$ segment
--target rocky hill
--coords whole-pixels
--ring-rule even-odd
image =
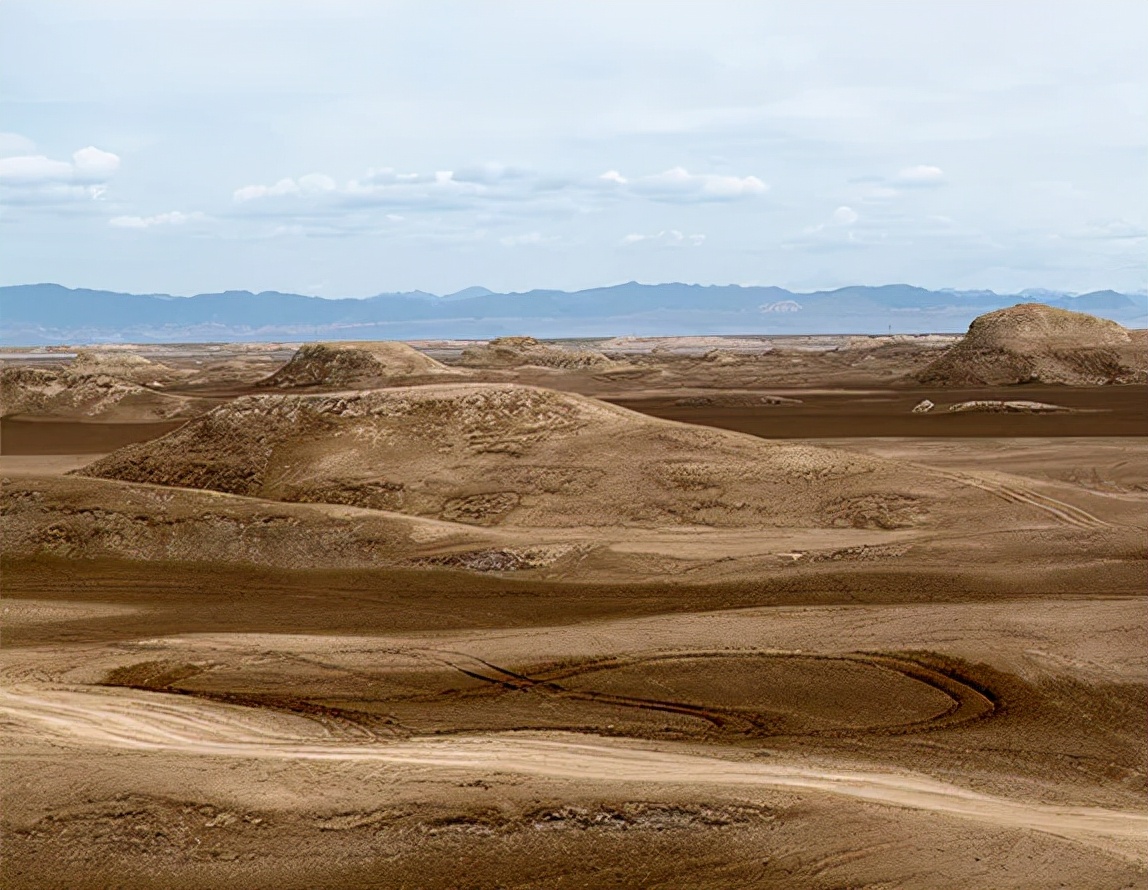
[[[396,381],[415,377],[460,373],[419,352],[405,343],[384,341],[362,341],[358,342],[319,343],[307,344],[300,348],[287,364],[257,385],[269,388],[323,387],[328,388],[347,388],[388,385]]]
[[[707,525],[717,527],[839,526],[896,529],[939,521],[935,511],[990,499],[985,493],[916,467],[806,445],[771,442],[735,433],[662,421],[582,396],[512,384],[452,384],[375,390],[349,395],[273,395],[245,397],[218,408],[159,439],[121,449],[79,471],[88,476],[219,491],[274,500],[342,504],[478,525],[541,527]]]
[[[1148,382],[1148,365],[1144,350],[1120,324],[1089,315],[1034,303],[1026,303],[983,315],[974,320],[964,338],[915,375],[916,380],[925,384],[945,386],[1008,385],[1030,383],[1083,385]]]
[[[134,353],[118,350],[105,350],[85,349],[77,352],[76,356],[67,369],[75,375],[102,375],[143,385],[156,384],[164,384],[188,376],[187,372],[178,371],[164,364]]]
[[[155,391],[131,381],[105,374],[76,373],[72,369],[11,367],[0,370],[0,412],[3,416],[22,415],[90,418],[142,421],[169,419],[194,413],[193,401],[179,396]]]
[[[463,366],[494,369],[530,366],[563,369],[582,369],[605,370],[617,364],[601,352],[587,349],[575,349],[543,343],[532,337],[522,336],[499,337],[485,344],[464,350],[460,362]]]

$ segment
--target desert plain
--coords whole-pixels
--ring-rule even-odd
[[[978,319],[965,337],[675,337],[576,341],[159,345],[11,350],[2,355],[3,688],[0,692],[3,886],[96,888],[323,887],[1143,887],[1148,878],[1148,370],[1145,332],[1045,307],[1022,306]]]

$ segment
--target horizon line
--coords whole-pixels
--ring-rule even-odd
[[[232,289],[181,294],[159,291],[143,292],[84,286],[71,286],[50,281],[0,284],[0,290],[27,287],[57,287],[71,291],[88,291],[144,297],[170,297],[176,299],[192,299],[196,297],[232,294],[246,294],[254,296],[277,294],[330,301],[349,300],[362,301],[382,297],[421,296],[446,299],[471,290],[482,290],[487,293],[474,296],[518,296],[536,293],[576,294],[628,286],[651,287],[679,286],[706,289],[714,288],[761,289],[781,290],[796,296],[833,293],[853,288],[878,289],[897,287],[907,287],[934,293],[973,294],[979,293],[1000,296],[1021,296],[1043,292],[1059,296],[1076,297],[1105,292],[1117,293],[1127,296],[1148,296],[1148,288],[1121,290],[1111,287],[1102,287],[1080,291],[1063,290],[1040,286],[1030,286],[1017,290],[998,290],[988,287],[943,287],[933,288],[901,281],[878,284],[852,284],[809,290],[795,290],[778,284],[714,283],[704,284],[695,282],[675,281],[643,282],[632,279],[627,281],[568,290],[554,287],[535,287],[528,290],[499,291],[480,285],[471,285],[443,294],[417,289],[402,291],[380,291],[362,296],[346,295],[330,296],[302,291]]]

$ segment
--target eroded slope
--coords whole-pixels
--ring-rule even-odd
[[[383,385],[392,380],[429,375],[458,373],[401,342],[377,341],[314,343],[303,345],[287,364],[256,385],[269,388],[324,387],[337,388],[359,386],[366,384]]]
[[[153,390],[126,379],[105,374],[76,373],[67,369],[57,369],[13,367],[0,370],[0,415],[29,415],[76,418],[98,418],[102,420],[160,420],[185,416],[195,412],[193,401],[186,398]]]
[[[509,336],[494,339],[485,344],[465,349],[460,360],[462,365],[479,368],[513,368],[529,366],[563,369],[585,369],[604,370],[610,368],[617,363],[601,352],[589,349],[572,349],[541,342],[530,336]]]
[[[922,383],[947,386],[1006,385],[1033,383],[1078,385],[1145,382],[1148,378],[1148,363],[1145,352],[1120,324],[1084,314],[1033,303],[1019,305],[983,315],[973,321],[965,338],[914,376]]]
[[[771,442],[731,433],[657,420],[582,396],[520,385],[472,384],[427,386],[332,395],[247,397],[219,408],[160,439],[119,450],[79,471],[89,476],[213,490],[277,500],[344,504],[474,524],[552,527],[619,525],[708,525],[718,527],[824,526],[895,529],[942,523],[949,513],[987,501],[985,493],[925,469],[806,445]]]

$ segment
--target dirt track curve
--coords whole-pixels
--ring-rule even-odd
[[[1148,839],[1148,814],[1093,808],[1054,806],[987,796],[914,774],[819,769],[775,763],[749,762],[662,750],[611,741],[525,735],[479,735],[415,739],[397,743],[349,743],[333,735],[329,728],[301,718],[253,713],[248,709],[153,693],[65,688],[10,687],[0,693],[0,713],[9,727],[23,725],[67,743],[134,750],[245,758],[371,762],[530,775],[566,779],[695,785],[750,786],[790,788],[841,795],[870,802],[949,815],[1006,827],[1034,830],[1092,845],[1143,861]]]

